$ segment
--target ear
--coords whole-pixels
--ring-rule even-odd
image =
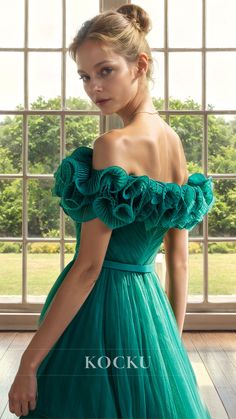
[[[143,75],[147,72],[148,68],[148,57],[146,53],[142,52],[141,54],[140,52],[137,62],[137,75]]]

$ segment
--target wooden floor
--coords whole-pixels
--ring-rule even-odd
[[[192,365],[203,397],[208,407],[213,419],[236,419],[236,332],[230,332],[184,332],[182,338],[190,359]],[[25,348],[33,336],[34,332],[0,332],[0,419],[18,418],[17,416],[9,412],[8,405],[8,392],[16,374],[21,356]]]

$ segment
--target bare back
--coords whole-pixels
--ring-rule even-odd
[[[124,128],[116,130],[117,136],[117,149],[119,149],[119,155],[120,163],[129,174],[139,175],[146,175],[155,180],[159,180],[165,182],[173,182],[182,184],[187,181],[188,175],[185,156],[181,141],[177,133],[158,115],[145,118],[141,118]]]

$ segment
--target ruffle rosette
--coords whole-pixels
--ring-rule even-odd
[[[144,221],[147,229],[159,226],[165,229],[175,228],[191,230],[199,223],[211,208],[215,201],[212,177],[207,177],[201,173],[195,173],[189,176],[187,183],[181,186],[175,183],[169,183],[154,180],[145,175],[139,176],[128,174],[121,166],[112,166],[99,170],[92,168],[92,157],[93,149],[82,145],[69,156],[64,158],[54,174],[55,182],[51,190],[53,195],[61,198],[59,204],[67,215],[77,222],[81,223],[98,217],[112,229],[121,227],[136,221]]]

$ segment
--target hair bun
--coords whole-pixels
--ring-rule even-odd
[[[116,9],[117,12],[124,15],[126,19],[130,21],[137,29],[146,34],[152,29],[152,25],[151,20],[148,14],[144,9],[137,5],[133,4],[125,4],[120,6],[120,7]]]

